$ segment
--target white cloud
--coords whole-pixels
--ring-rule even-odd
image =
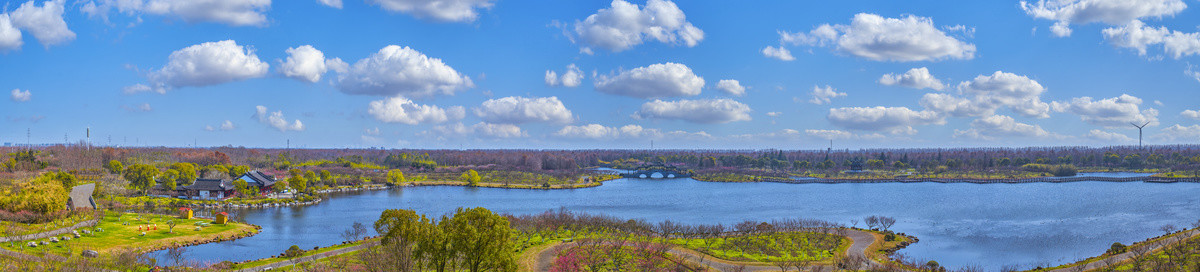
[[[811,103],[819,105],[825,104],[829,104],[833,98],[844,97],[848,95],[843,92],[839,92],[835,89],[827,85],[823,88],[819,86],[814,86],[810,94],[813,98],[808,101]]]
[[[896,134],[912,134],[916,131],[913,126],[945,123],[944,118],[936,112],[927,110],[923,111],[914,111],[906,107],[878,107],[857,107],[835,108],[830,109],[827,118],[833,125],[849,129],[873,131],[884,131]]]
[[[655,98],[693,96],[700,94],[705,82],[703,78],[695,75],[690,68],[683,64],[669,63],[654,64],[626,71],[622,71],[614,76],[598,75],[595,79],[595,87],[597,91],[611,94],[642,98]]]
[[[790,51],[782,46],[767,46],[762,49],[761,52],[764,56],[777,59],[784,61],[790,61],[795,60]]]
[[[1040,0],[1035,3],[1031,3],[1024,1],[1020,2],[1021,8],[1029,15],[1035,18],[1046,19],[1056,21],[1051,30],[1058,38],[1071,35],[1070,24],[1084,24],[1101,22],[1112,25],[1120,25],[1142,18],[1159,18],[1167,16],[1172,16],[1184,10],[1188,6],[1181,0],[1045,0]]]
[[[1155,137],[1170,141],[1181,141],[1194,142],[1200,140],[1200,125],[1183,126],[1175,123],[1175,125],[1162,129],[1162,132]]]
[[[304,45],[298,47],[285,49],[288,56],[286,60],[281,62],[279,70],[284,76],[303,81],[313,83],[318,82],[325,73],[329,70],[326,61],[324,54],[310,45]]]
[[[0,14],[0,52],[18,49],[23,45],[22,35],[21,31],[14,26],[13,23],[8,14]]]
[[[323,5],[339,9],[343,9],[343,5],[342,0],[317,0],[317,2]]]
[[[458,91],[474,87],[471,79],[443,63],[441,59],[431,58],[411,48],[394,45],[388,45],[369,57],[358,61],[348,68],[347,72],[340,72],[338,76],[337,85],[342,92],[353,94],[388,96],[396,96],[401,95],[414,98],[428,97],[441,94],[446,95],[451,95]]]
[[[1034,138],[1042,138],[1044,137],[1059,136],[1046,131],[1039,126],[1016,122],[1014,118],[1002,115],[993,115],[980,118],[971,123],[971,128],[966,130],[955,130],[954,137],[966,137],[978,139],[989,140],[1000,138],[1011,138],[1015,137]]]
[[[392,97],[384,99],[370,102],[368,106],[368,113],[373,116],[376,120],[389,123],[399,123],[411,125],[415,125],[425,123],[440,123],[452,120],[462,119],[465,114],[465,110],[462,106],[457,106],[444,109],[434,105],[420,105],[408,99],[401,97]]]
[[[1036,81],[1027,77],[1001,71],[997,71],[988,76],[982,75],[978,76],[971,81],[963,82],[958,85],[959,90],[968,95],[974,96],[974,103],[980,106],[993,109],[1003,106],[1009,107],[1018,114],[1025,117],[1047,118],[1050,110],[1049,104],[1040,101],[1040,95],[1045,92],[1045,88]]]
[[[264,106],[258,105],[260,106],[256,106],[256,113],[252,116],[260,122],[276,129],[282,132],[291,131],[303,131],[305,128],[303,124],[300,120],[294,120],[293,122],[289,123],[283,115],[282,111],[268,112],[268,109]]]
[[[126,93],[152,90],[162,93],[175,88],[193,86],[198,87],[219,84],[264,76],[268,70],[269,64],[262,61],[255,55],[253,48],[245,48],[232,40],[226,40],[217,42],[207,42],[191,46],[172,52],[167,63],[162,69],[150,72],[147,77],[152,86],[138,85],[130,86],[125,89]]]
[[[727,94],[735,96],[744,96],[746,88],[742,86],[738,80],[728,79],[724,79],[726,80],[721,80],[716,84],[716,88]]]
[[[140,13],[177,17],[188,23],[203,22],[215,22],[235,26],[265,26],[268,20],[264,13],[270,9],[271,0],[94,0],[83,4],[81,8],[84,13],[94,17],[98,16],[107,20],[109,12],[115,8],[118,12],[133,15]]]
[[[910,15],[903,18],[885,18],[876,14],[860,13],[854,16],[850,25],[821,25],[807,33],[794,33],[780,32],[782,44],[803,44],[813,46],[827,46],[834,45],[838,51],[866,59],[878,61],[935,61],[947,59],[972,59],[976,49],[975,45],[958,40],[935,27],[931,18]]]
[[[1180,113],[1181,116],[1192,119],[1196,120],[1200,120],[1200,110],[1185,110]]]
[[[854,134],[846,131],[836,130],[827,130],[807,129],[804,133],[810,136],[827,140],[846,139],[854,138]]]
[[[957,97],[953,95],[941,93],[929,93],[924,95],[920,101],[920,104],[927,109],[941,113],[943,113],[958,117],[975,117],[993,114],[995,108],[990,105],[981,104],[969,99]]]
[[[221,130],[231,130],[235,129],[235,125],[230,120],[226,120],[221,124],[220,129]]]
[[[8,30],[4,30],[3,24],[4,18],[0,18],[0,32],[8,32],[16,29],[11,29],[13,26],[28,31],[42,44],[47,47],[70,42],[76,38],[76,34],[68,29],[67,25],[63,18],[64,6],[65,0],[46,1],[42,2],[42,6],[38,7],[32,0],[22,4],[16,9],[7,15],[11,23]],[[0,37],[14,37],[12,32]],[[20,38],[20,32],[15,32],[16,38]]]
[[[1192,64],[1188,63],[1188,67],[1184,72],[1185,75],[1199,82],[1200,82],[1200,71],[1196,71],[1192,70],[1194,69]],[[1162,106],[1160,101],[1156,100],[1155,103],[1160,105],[1161,106]]]
[[[378,5],[385,10],[392,12],[397,12],[409,14],[417,18],[426,19],[442,22],[474,22],[479,16],[478,9],[486,9],[493,6],[493,0],[368,0],[367,3]]]
[[[945,88],[945,86],[942,81],[931,75],[929,71],[926,67],[921,67],[919,68],[913,68],[902,74],[891,74],[891,73],[883,75],[878,81],[881,84],[890,86],[895,85],[917,89],[926,89],[941,90]]]
[[[10,97],[12,101],[17,102],[26,102],[31,100],[32,95],[30,91],[28,90],[13,89],[11,92],[11,96]]]
[[[545,73],[545,84],[548,86],[555,86],[576,87],[581,85],[584,76],[581,70],[574,64],[569,64],[567,70],[563,72],[560,78],[555,71],[547,70]]]
[[[1200,54],[1200,33],[1194,32],[1188,33],[1169,30],[1165,27],[1154,28],[1146,26],[1143,22],[1136,20],[1121,27],[1107,28],[1102,31],[1107,41],[1118,47],[1133,48],[1141,55],[1145,56],[1148,47],[1161,45],[1165,53],[1176,59]]]
[[[751,120],[749,113],[752,109],[745,104],[729,99],[704,99],[700,100],[690,100],[666,101],[656,100],[643,104],[638,112],[633,114],[633,118],[648,119],[668,119],[681,120],[690,122],[711,124],[716,123],[725,123]]]
[[[1098,141],[1109,143],[1128,143],[1134,141],[1131,137],[1118,133],[1105,131],[1097,129],[1093,129],[1082,137],[1093,140]]]
[[[466,126],[461,123],[457,123],[449,125],[443,125],[435,126],[430,130],[423,133],[426,134],[432,134],[441,137],[461,137],[473,134],[483,138],[510,138],[527,137],[526,133],[522,131],[520,127],[510,124],[494,124],[483,122],[470,126]]]
[[[782,115],[782,113],[780,112],[767,112],[766,115],[772,117],[777,117]]]
[[[556,96],[531,98],[515,96],[487,100],[474,110],[475,114],[486,122],[502,124],[514,124],[534,122],[561,123],[570,123],[573,119],[573,115]]]
[[[592,52],[592,46],[616,52],[624,51],[641,44],[648,40],[654,40],[667,44],[675,45],[682,44],[692,48],[704,39],[704,32],[687,21],[685,15],[674,2],[666,0],[649,0],[644,7],[621,0],[614,0],[609,8],[599,10],[582,21],[576,21],[573,31],[576,37],[570,37],[575,41],[582,44],[581,52]]]
[[[1143,103],[1142,99],[1123,93],[1121,96],[1094,101],[1092,97],[1077,97],[1068,102],[1052,102],[1053,108],[1059,112],[1070,112],[1079,115],[1082,120],[1091,124],[1109,127],[1125,127],[1133,123],[1140,125],[1148,122],[1151,126],[1158,125],[1157,115],[1158,111],[1154,108],[1141,110],[1139,106]]]

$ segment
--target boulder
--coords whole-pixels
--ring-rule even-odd
[[[50,242],[55,243],[59,242],[59,241],[58,237],[50,237],[49,240]]]
[[[99,254],[97,251],[93,250],[84,250],[80,255],[84,257],[95,258],[99,256]]]
[[[35,242],[32,241],[27,243],[28,247],[37,247],[39,243]]]

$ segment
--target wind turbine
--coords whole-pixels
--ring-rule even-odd
[[[1133,123],[1131,122],[1130,124],[1139,129],[1139,149],[1143,148],[1142,147],[1142,134],[1143,128],[1149,124],[1149,122],[1147,122],[1140,126],[1135,123]]]

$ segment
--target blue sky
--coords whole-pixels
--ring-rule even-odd
[[[8,1],[0,18],[0,84],[8,99],[0,101],[0,142],[24,143],[28,127],[34,142],[78,141],[89,126],[96,144],[134,145],[283,147],[289,139],[294,147],[475,148],[645,148],[653,141],[658,148],[823,148],[831,138],[838,147],[961,147],[1136,144],[1137,132],[1128,122],[1146,123],[1147,144],[1200,142],[1200,67],[1200,34],[1194,1],[1171,0],[1018,2],[1014,1],[757,1],[753,2],[685,1],[296,0],[91,1]]]

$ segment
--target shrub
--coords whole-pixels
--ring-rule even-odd
[[[286,258],[293,258],[298,257],[304,253],[304,250],[300,249],[297,245],[293,245],[286,250],[285,250],[282,256]]]
[[[1127,248],[1127,246],[1123,244],[1118,242],[1114,242],[1110,247],[1110,248],[1107,253],[1111,255],[1120,254],[1126,252]]]
[[[896,239],[896,235],[892,234],[888,233],[890,234],[886,234],[884,238],[885,241],[895,241]]]

